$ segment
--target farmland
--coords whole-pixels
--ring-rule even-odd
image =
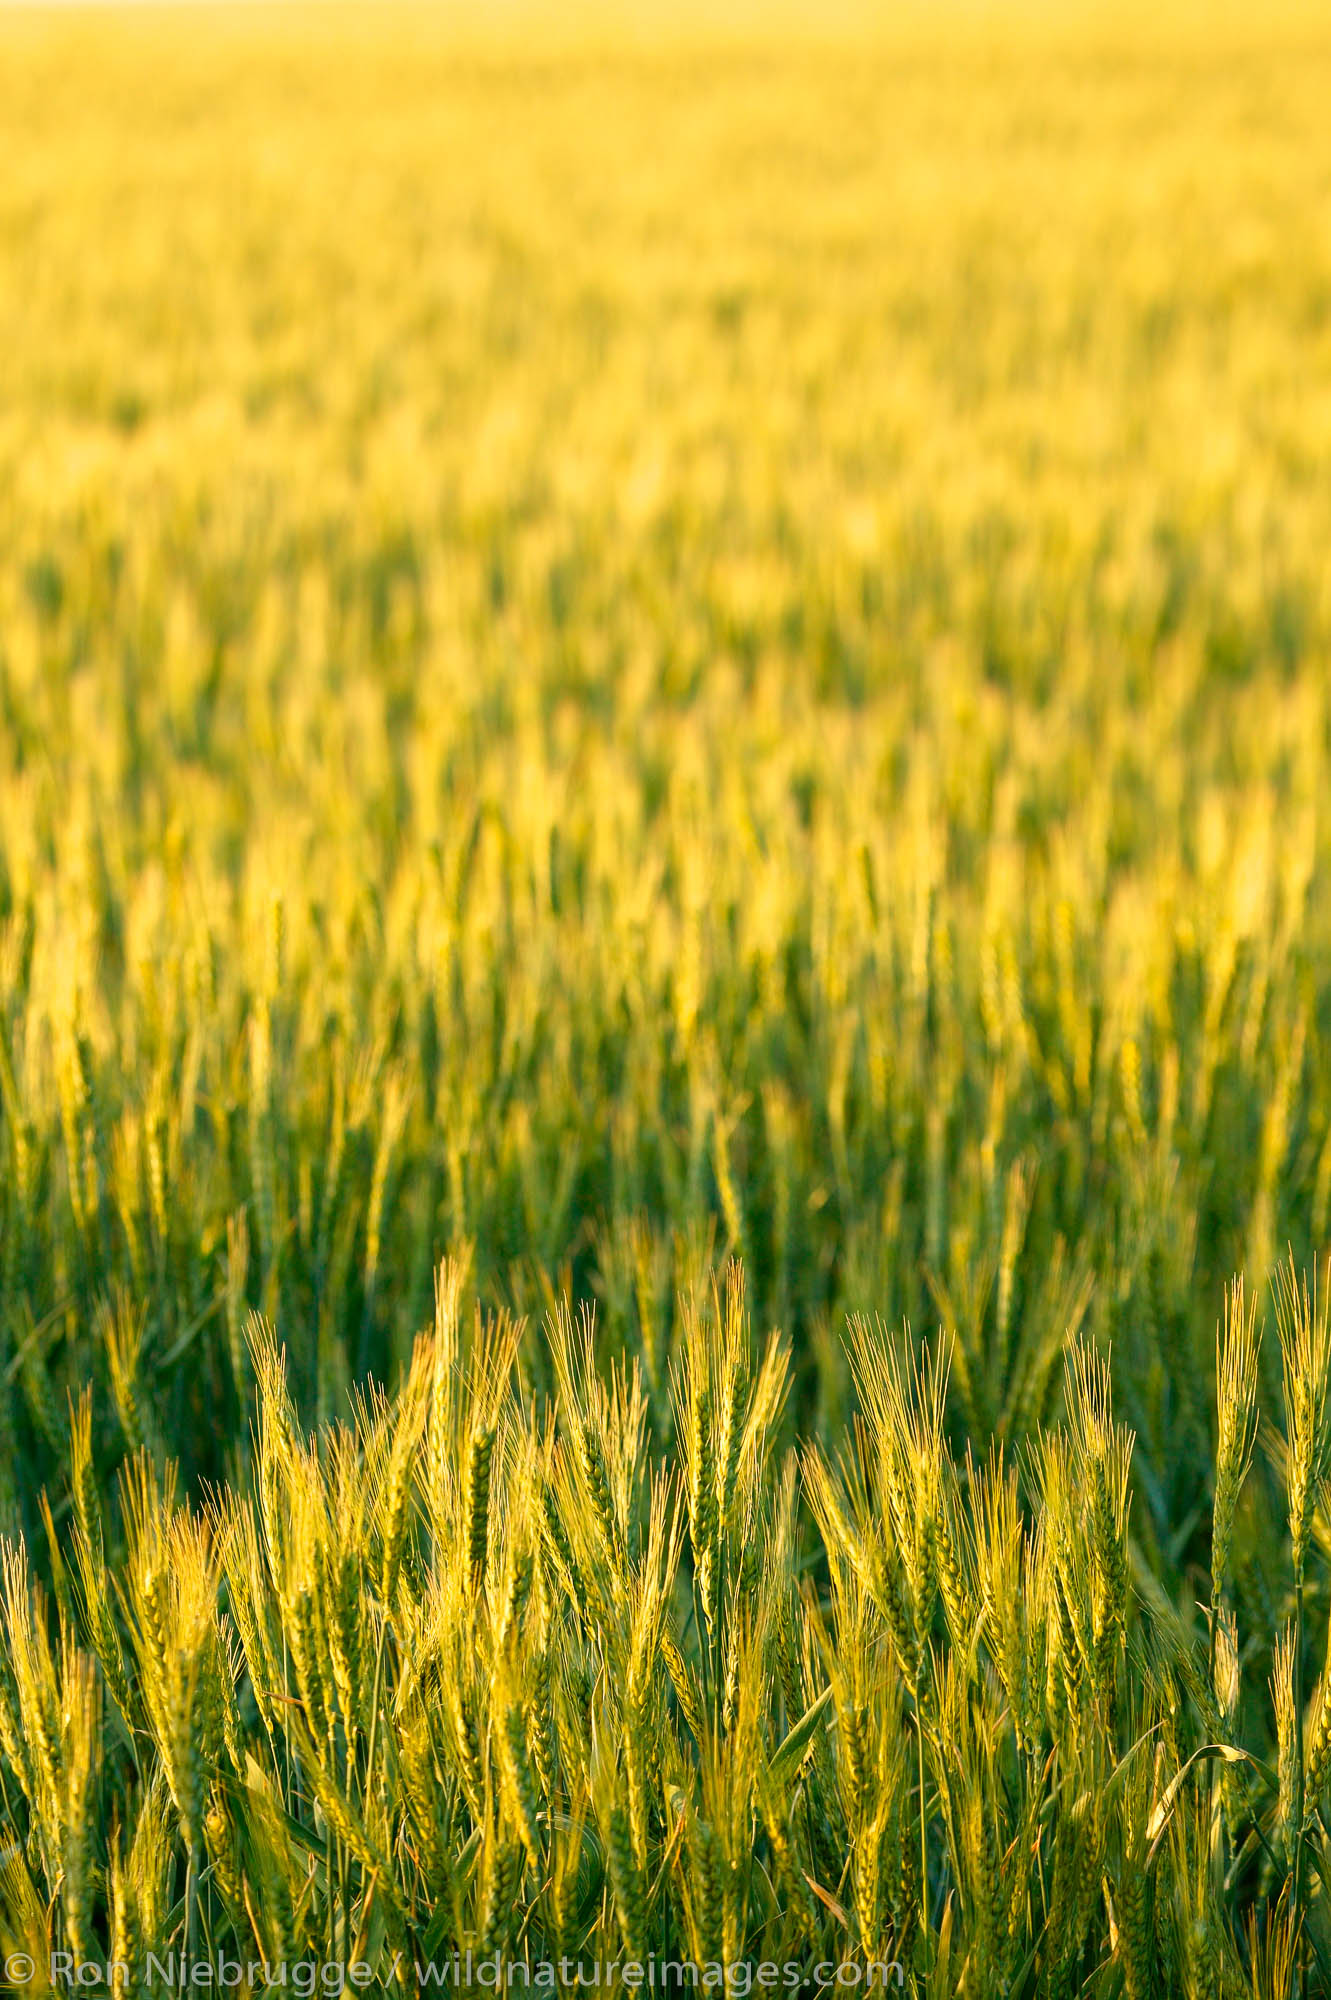
[[[294,8],[0,14],[0,1638],[0,1954],[42,1992],[53,1963],[193,1959],[373,1966],[376,1989],[412,1990],[426,1961],[690,1962],[742,1991],[756,1966],[896,1966],[921,1996],[1331,1992],[1331,1326],[1331,672],[1331,20],[999,10],[673,18]]]

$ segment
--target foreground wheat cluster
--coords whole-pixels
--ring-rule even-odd
[[[906,1981],[929,1993],[1073,1992],[1110,1977],[1129,1994],[1287,1988],[1299,1955],[1331,1947],[1319,1884],[1331,1869],[1331,1656],[1302,1691],[1306,1573],[1319,1488],[1331,1461],[1328,1313],[1288,1271],[1278,1281],[1285,1418],[1281,1447],[1295,1611],[1241,1728],[1242,1663],[1253,1647],[1232,1606],[1235,1531],[1257,1425],[1258,1336],[1236,1285],[1223,1324],[1209,1600],[1187,1618],[1135,1559],[1129,1521],[1132,1435],[1114,1419],[1108,1368],[1080,1345],[1067,1355],[1066,1419],[1013,1454],[956,1462],[944,1439],[947,1365],[857,1319],[849,1336],[862,1411],[836,1453],[775,1448],[791,1370],[784,1341],[755,1346],[739,1267],[687,1302],[669,1399],[654,1400],[639,1367],[600,1372],[591,1317],[557,1313],[546,1329],[558,1387],[546,1407],[515,1393],[516,1322],[462,1311],[463,1271],[441,1270],[435,1320],[396,1399],[359,1399],[350,1422],[304,1434],[272,1332],[256,1315],[249,1327],[259,1406],[253,1483],[191,1510],[145,1453],[130,1458],[118,1484],[116,1555],[92,1463],[87,1397],[72,1421],[70,1527],[53,1545],[56,1621],[18,1543],[5,1546],[0,1720],[13,1844],[0,1877],[8,1937],[34,1963],[136,1968],[185,1962],[257,1969],[364,1966],[380,1988],[427,1989],[465,1949],[497,1984],[645,1977],[658,1959],[692,1987],[747,1991],[760,1964],[782,1985]]]
[[[5,13],[0,61],[0,1981],[31,1993],[121,1960],[119,1987],[160,1992],[152,1963],[280,1991],[355,1963],[394,1993],[471,1975],[659,1990],[667,1964],[715,1990],[890,1985],[936,2000],[1331,1994],[1327,1244],[1331,1234],[1331,124],[1331,27],[1301,0],[1254,19],[1173,5],[1085,17],[1030,1],[836,13],[513,7]]]

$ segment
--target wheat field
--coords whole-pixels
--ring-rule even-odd
[[[1331,299],[1331,13],[997,5],[436,8],[12,8],[0,27],[0,1985],[38,1992],[902,1989],[924,2000],[1286,2000],[1331,1993]]]

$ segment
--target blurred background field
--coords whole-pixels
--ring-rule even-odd
[[[841,1420],[845,1309],[958,1328],[968,1421],[1001,1430],[1041,1405],[1068,1322],[1111,1339],[1165,1522],[1186,1440],[1204,1444],[1211,1344],[1226,1277],[1325,1244],[1331,1195],[1326,768],[1331,394],[1331,31],[1307,11],[1275,20],[984,12],[848,14],[798,35],[769,20],[239,9],[8,13],[1,22],[0,347],[0,1046],[4,1047],[2,1324],[13,1433],[60,1437],[66,1389],[89,1375],[145,1402],[191,1470],[215,1471],[243,1406],[242,1311],[261,1304],[282,1324],[306,1406],[327,1413],[366,1367],[390,1376],[429,1313],[437,1255],[470,1242],[481,1292],[539,1314],[552,1285],[598,1295],[605,1341],[666,1345],[680,1271],[740,1250],[761,1316],[795,1338],[804,1423]],[[101,1345],[119,1289],[144,1319],[137,1359]],[[43,1456],[4,1454],[7,1507],[30,1510]]]

